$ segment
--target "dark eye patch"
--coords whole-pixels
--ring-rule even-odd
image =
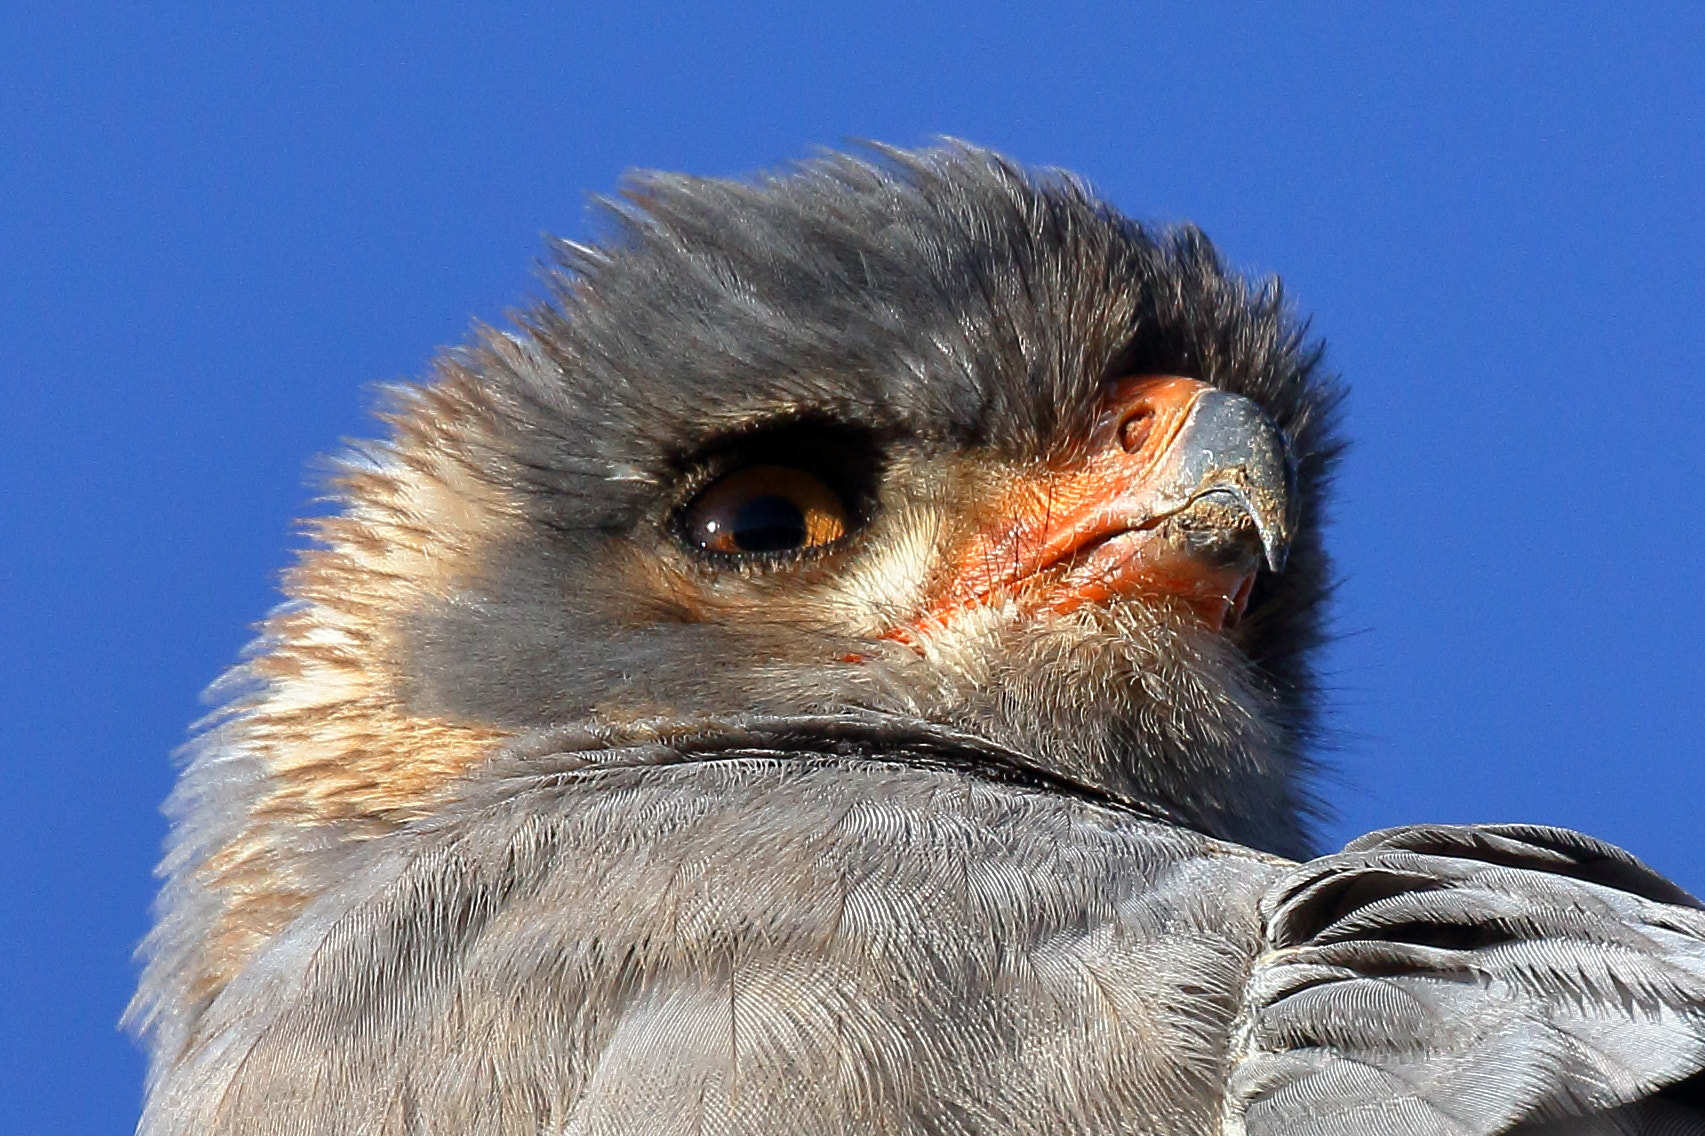
[[[871,517],[881,452],[870,434],[831,423],[795,423],[714,443],[693,463],[696,475],[688,479],[691,490],[673,516],[676,535],[689,550],[714,560],[770,564],[837,545]]]
[[[846,535],[849,515],[846,502],[818,477],[799,467],[768,464],[737,469],[711,482],[688,504],[681,518],[682,533],[690,543],[703,550],[727,554],[795,552],[830,544]]]

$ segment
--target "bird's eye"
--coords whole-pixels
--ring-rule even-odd
[[[848,511],[841,498],[820,479],[804,470],[783,465],[761,465],[733,472],[713,482],[692,501],[683,515],[685,535],[690,542],[706,551],[735,554],[796,552],[824,546],[845,536],[849,526]]]

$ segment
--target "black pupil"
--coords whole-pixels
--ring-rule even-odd
[[[741,505],[733,518],[731,533],[734,543],[741,551],[752,552],[786,551],[803,547],[808,536],[805,515],[795,503],[781,496],[764,495],[755,497]]]

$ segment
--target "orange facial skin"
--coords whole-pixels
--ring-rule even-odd
[[[981,527],[958,552],[936,599],[915,619],[884,636],[905,643],[977,606],[1011,600],[1031,610],[1064,613],[1119,596],[1150,595],[1178,597],[1215,632],[1242,615],[1259,563],[1250,556],[1230,562],[1202,556],[1161,527],[1186,506],[1164,482],[1190,411],[1210,386],[1187,377],[1143,375],[1115,382],[1092,434],[1087,459],[1066,469],[1045,469],[1022,479],[993,504],[990,515],[999,521]]]

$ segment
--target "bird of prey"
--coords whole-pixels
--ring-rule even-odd
[[[130,1020],[152,1051],[145,1134],[1137,1134],[1292,1136],[1705,1134],[1705,911],[1630,855],[1577,833],[1525,825],[1392,828],[1320,856],[1311,835],[1310,757],[1321,724],[1313,662],[1332,578],[1321,535],[1340,390],[1276,286],[1241,280],[1197,230],[1138,225],[1065,175],[1035,173],[967,144],[831,155],[743,182],[648,174],[629,181],[599,244],[560,244],[546,297],[506,331],[484,329],[387,403],[388,436],[342,458],[334,494],[247,659],[221,683],[177,788],[158,919]]]

